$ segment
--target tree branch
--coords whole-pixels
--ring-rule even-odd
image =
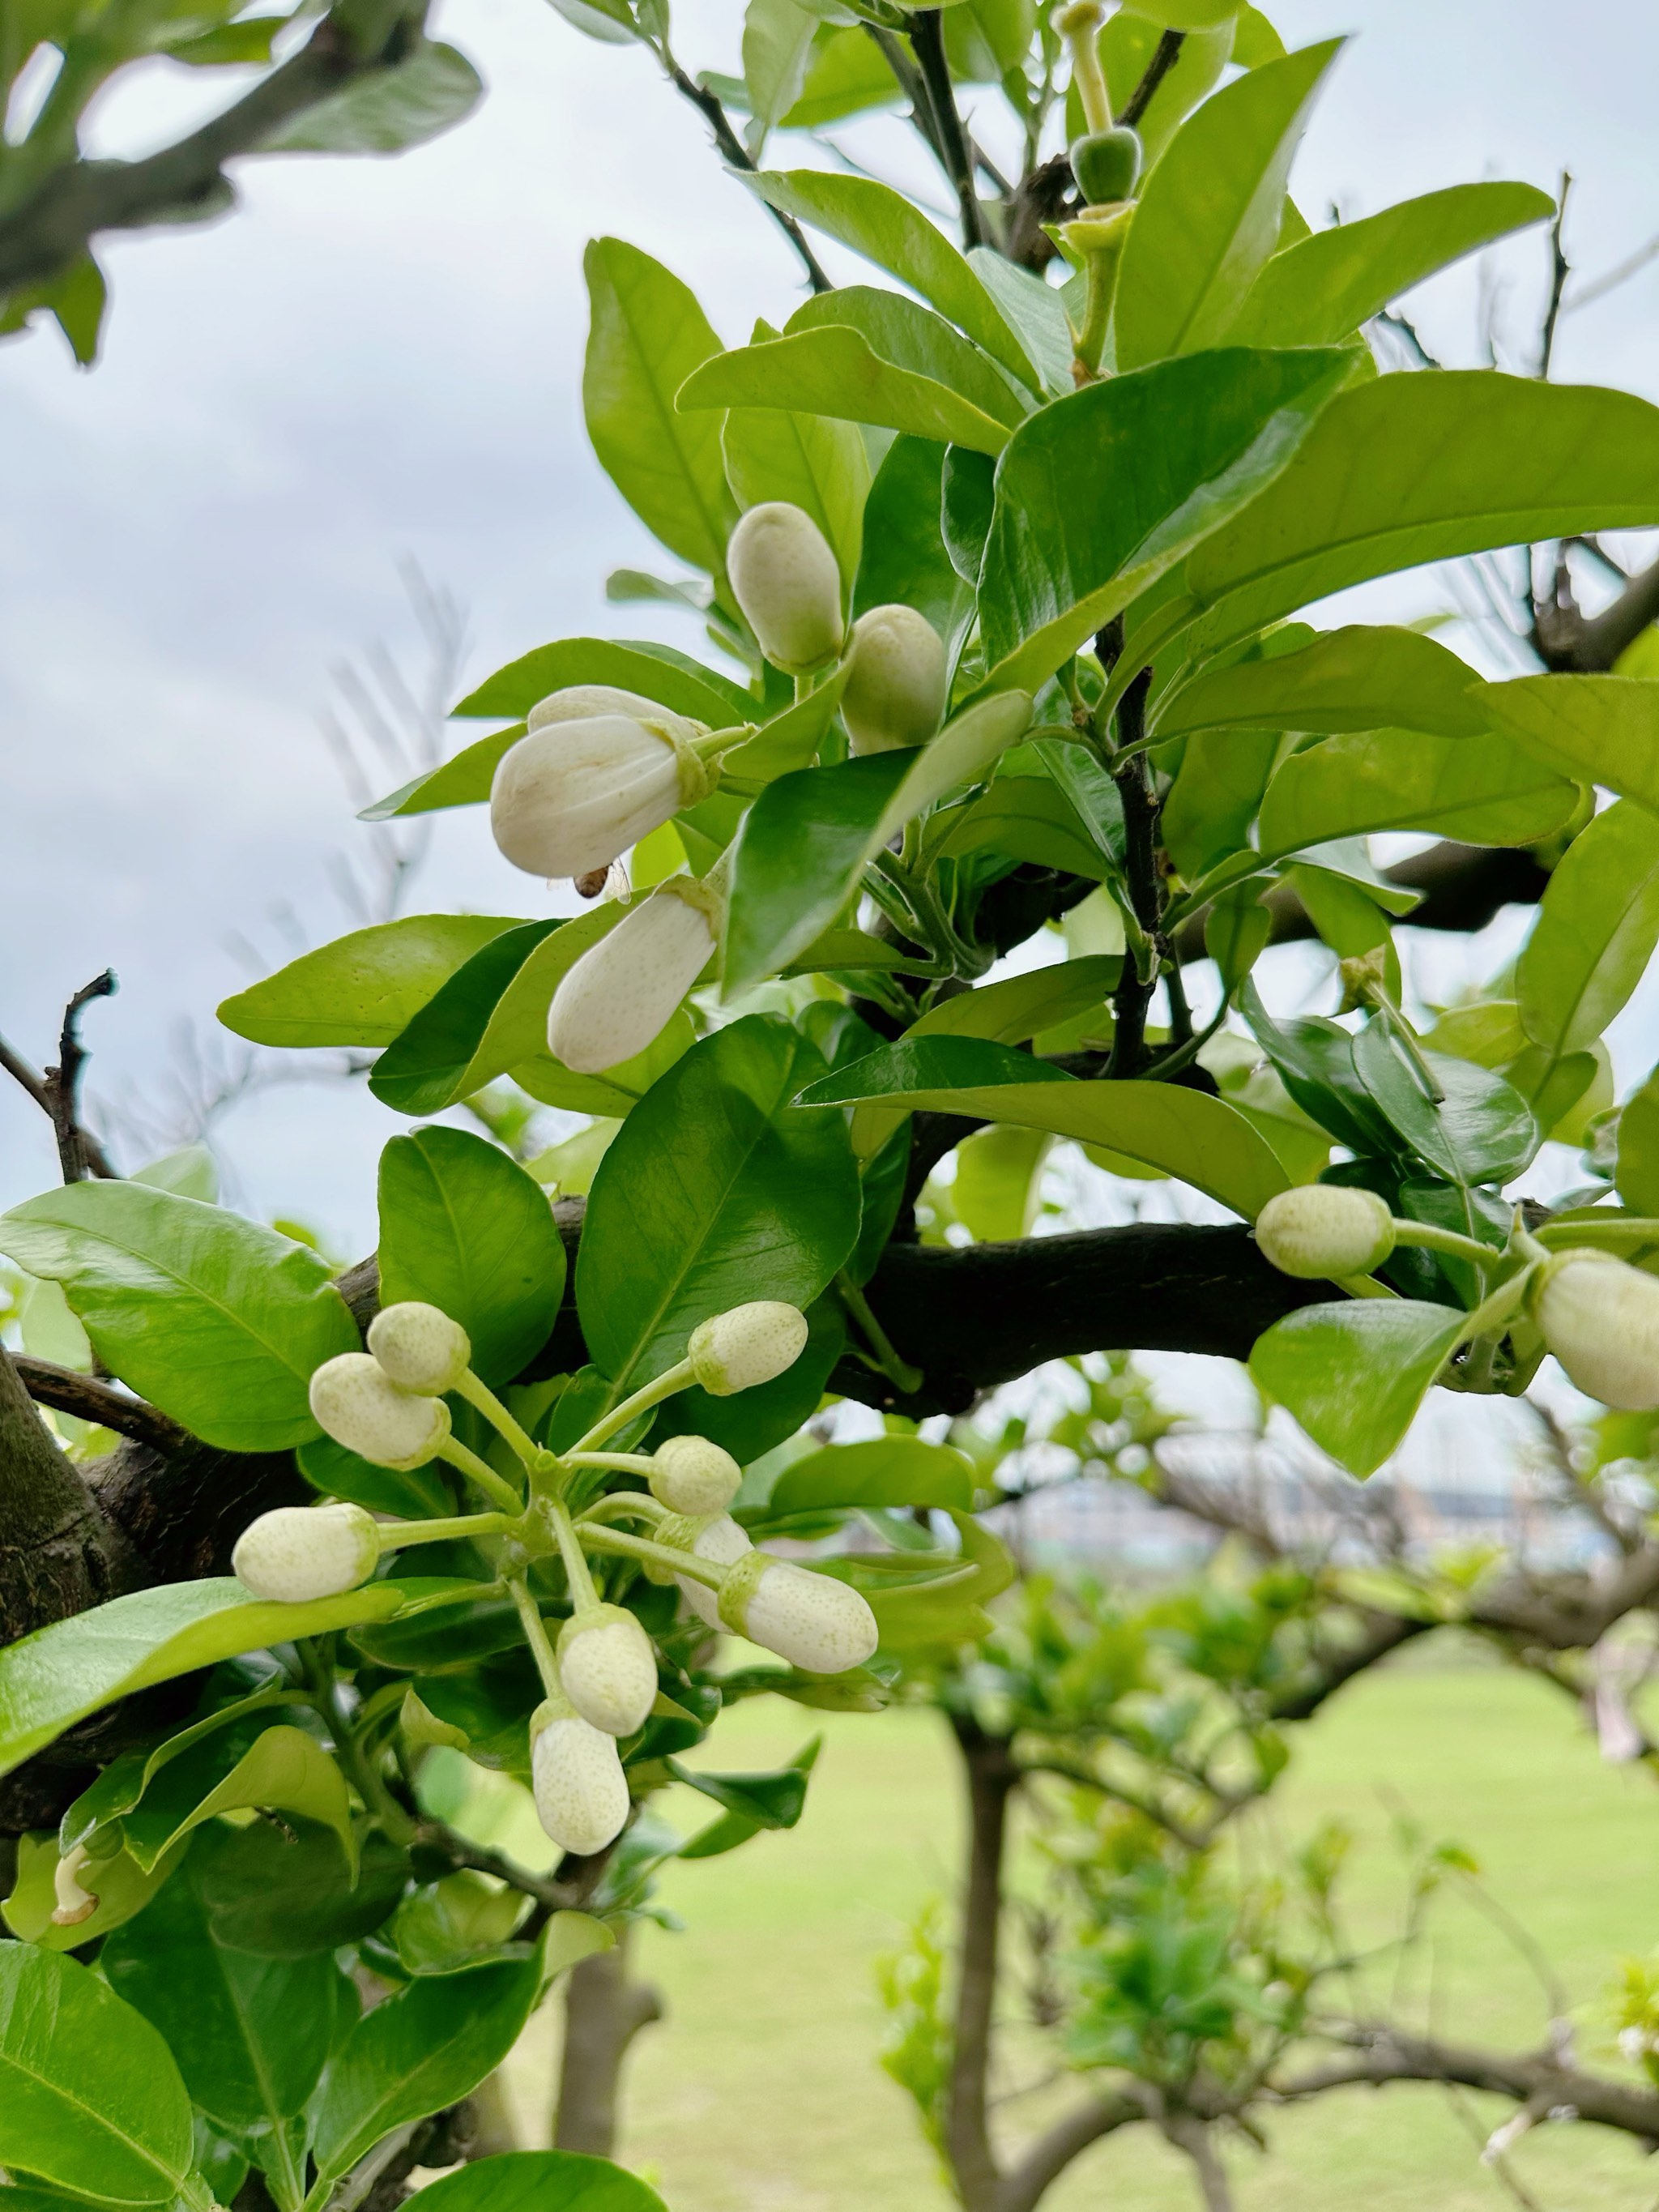
[[[1003,1863],[1008,1802],[1019,1778],[1006,1739],[988,1734],[967,1714],[952,1714],[950,1719],[962,1757],[968,1796],[969,1863],[962,1916],[951,2059],[944,2136],[950,2166],[966,2212],[995,2212],[1001,2182],[989,2129],[988,2088],[997,1982]]]
[[[980,204],[974,180],[975,161],[957,105],[944,43],[940,8],[916,9],[910,16],[910,40],[917,61],[933,125],[933,139],[957,197],[964,248],[986,243],[985,214]]]
[[[33,1629],[99,1604],[143,1580],[137,1562],[82,1474],[58,1448],[38,1414],[10,1356],[0,1347],[0,1485],[5,1508],[0,1524],[0,1645],[10,1642]]]
[[[1116,2092],[1108,2096],[1093,2097],[1064,2115],[1029,2143],[1006,2173],[994,2203],[994,2212],[1030,2212],[1062,2172],[1089,2147],[1112,2132],[1149,2117],[1145,2103],[1127,2093]]]
[[[93,1000],[112,996],[118,987],[112,969],[106,969],[74,994],[65,1010],[60,1034],[58,1063],[46,1069],[43,1085],[47,1109],[52,1121],[64,1182],[70,1185],[85,1179],[89,1170],[89,1140],[78,1121],[78,1093],[80,1079],[88,1054],[79,1037],[81,1011]]]
[[[709,125],[718,149],[729,167],[753,174],[757,167],[732,128],[719,95],[692,79],[665,46],[661,53],[664,66],[674,87],[703,115]],[[812,292],[822,293],[833,289],[830,279],[819,264],[798,222],[785,211],[763,203],[799,258]]]
[[[147,1402],[92,1376],[21,1353],[13,1364],[34,1403],[110,1429],[164,1455],[181,1454],[196,1442],[187,1431]]]
[[[1124,127],[1136,127],[1142,120],[1155,94],[1179,57],[1185,40],[1185,32],[1165,30],[1162,34],[1145,73],[1131,94],[1117,120]]]
[[[46,1080],[34,1071],[30,1064],[0,1038],[0,1070],[13,1078],[48,1118],[56,1120]],[[83,1130],[81,1138],[86,1167],[97,1178],[115,1179],[116,1171],[96,1139]]]

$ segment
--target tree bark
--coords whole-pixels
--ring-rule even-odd
[[[633,1929],[626,1926],[619,1930],[614,1948],[581,1960],[568,1978],[565,1996],[565,2028],[554,2141],[558,2148],[607,2157],[614,2155],[617,2134],[623,2066],[635,2038],[646,2027],[664,2018],[664,2007],[659,1992],[648,1984],[629,1978]]]
[[[989,2080],[998,1974],[1002,1875],[1008,1803],[1019,1777],[1006,1739],[986,1734],[969,1716],[952,1715],[951,1723],[963,1762],[969,1820],[969,1852],[954,2021],[953,2051],[945,2119],[945,2149],[965,2212],[997,2212],[1001,2179],[989,2125]]]
[[[0,1348],[0,1645],[35,1628],[103,1602],[143,1579],[131,1547],[107,1516],[85,1477],[55,1443],[37,1411],[9,1353]]]

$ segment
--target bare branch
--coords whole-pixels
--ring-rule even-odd
[[[193,1443],[189,1434],[155,1407],[94,1376],[41,1359],[21,1354],[14,1356],[13,1364],[33,1402],[107,1428],[167,1455],[179,1453]]]
[[[64,1183],[73,1184],[87,1178],[95,1143],[81,1127],[78,1118],[78,1091],[82,1073],[88,1054],[78,1036],[81,1012],[90,1000],[113,995],[118,988],[113,971],[108,968],[75,994],[65,1010],[60,1035],[58,1063],[46,1069],[42,1085],[46,1106],[53,1124]],[[111,1171],[106,1160],[100,1171],[107,1176]]]
[[[0,1037],[0,1070],[12,1077],[48,1118],[56,1119],[47,1081]],[[94,1176],[109,1180],[117,1175],[98,1140],[86,1131],[80,1133],[86,1166]]]
[[[1552,261],[1551,287],[1541,333],[1538,378],[1547,380],[1551,371],[1553,347],[1561,312],[1565,285],[1571,270],[1563,247],[1563,231],[1568,198],[1573,179],[1565,169],[1561,176],[1555,215],[1550,231]]]
[[[678,91],[702,112],[709,125],[719,151],[730,167],[749,173],[756,173],[757,166],[732,128],[719,95],[691,77],[664,46],[659,53],[667,75]],[[811,290],[819,294],[833,289],[831,281],[818,262],[798,222],[787,213],[765,203],[767,210],[799,257]]]
[[[1127,128],[1139,125],[1160,85],[1179,57],[1187,34],[1183,32],[1164,30],[1144,75],[1131,94],[1117,120]]]
[[[915,9],[910,17],[910,40],[918,64],[933,126],[933,140],[957,196],[964,248],[984,244],[987,239],[984,212],[979,202],[974,179],[975,161],[957,104],[944,43],[940,8]]]

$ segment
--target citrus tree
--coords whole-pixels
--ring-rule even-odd
[[[373,1095],[408,1122],[381,1154],[376,1254],[340,1275],[307,1246],[193,1195],[177,1161],[122,1177],[79,1118],[80,993],[50,1071],[6,1061],[53,1118],[64,1179],[0,1221],[0,1249],[84,1335],[80,1357],[0,1358],[3,1824],[21,1838],[0,1968],[0,2163],[42,2194],[115,2204],[228,2202],[251,2166],[281,2212],[343,2208],[480,2142],[472,2100],[549,1986],[640,1910],[637,1803],[677,1778],[714,1801],[703,1856],[798,1818],[811,1760],[745,1777],[678,1765],[740,1696],[873,1709],[906,1656],[970,1641],[1010,1572],[961,1453],[904,1431],[1050,1358],[1112,1346],[1232,1353],[1343,1468],[1375,1470],[1432,1388],[1517,1393],[1548,1352],[1608,1407],[1659,1404],[1659,1133],[1645,1087],[1613,1118],[1602,1036],[1659,939],[1659,686],[1639,673],[1659,572],[1626,576],[1594,616],[1574,596],[1604,532],[1659,525],[1659,411],[1629,395],[1490,371],[1384,372],[1366,330],[1415,281],[1553,210],[1529,185],[1472,184],[1314,233],[1286,193],[1293,153],[1338,42],[1288,52],[1259,10],[1195,0],[1126,8],[754,0],[738,80],[686,74],[658,0],[568,0],[580,28],[640,46],[708,118],[728,164],[797,246],[811,296],[726,349],[678,275],[618,240],[592,244],[584,406],[599,459],[686,575],[617,585],[699,612],[708,653],[577,637],[534,647],[459,703],[486,732],[367,811],[375,821],[487,804],[503,872],[570,879],[590,903],[572,917],[426,914],[349,934],[226,1003],[227,1026],[270,1048],[368,1048]],[[1054,1137],[1198,1192],[1236,1222],[924,1243],[916,1204],[947,1152],[1018,1232],[1036,1159]],[[1493,682],[1422,629],[1299,620],[1332,592],[1427,562],[1521,547],[1507,574],[1540,672]],[[905,106],[957,198],[963,242],[875,178],[762,165],[773,131]],[[1516,896],[1539,912],[1514,975],[1425,1035],[1404,1002],[1393,924],[1471,929]],[[468,2212],[510,2198],[643,2207],[641,2184],[556,2152],[538,2165],[481,2156],[444,2186]],[[592,1123],[539,1182],[499,1143],[433,1119],[501,1080]],[[524,1781],[558,1859],[544,1873],[475,1843],[453,1798],[454,1753]],[[1252,977],[1273,939],[1313,933],[1341,963],[1330,1014],[1274,1020]],[[1596,1119],[1595,1181],[1553,1212],[1505,1198],[1546,1142]],[[888,1547],[787,1560],[757,1543],[901,1507]],[[828,1395],[896,1417],[883,1437],[782,1453]],[[1022,156],[1006,176],[963,118],[962,85],[994,85]],[[1379,874],[1364,840],[1388,830],[1444,840],[1408,867]],[[35,1407],[114,1431],[113,1450],[65,1449]],[[880,282],[830,283],[812,238],[862,256]],[[716,1673],[720,1628],[783,1662]]]

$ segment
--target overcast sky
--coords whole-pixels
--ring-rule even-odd
[[[585,40],[541,0],[444,0],[439,30],[474,58],[489,88],[481,109],[448,137],[394,161],[282,159],[241,166],[242,209],[211,229],[155,234],[106,248],[114,301],[102,362],[80,375],[50,330],[1,348],[0,711],[6,778],[0,845],[5,908],[0,1032],[40,1063],[68,991],[112,963],[121,995],[88,1017],[94,1091],[114,1108],[163,1105],[183,1022],[210,1040],[215,1003],[248,978],[232,940],[248,939],[275,965],[296,927],[319,941],[351,925],[331,885],[338,854],[362,840],[318,726],[337,665],[382,641],[413,675],[421,657],[398,565],[410,557],[469,610],[469,680],[555,636],[657,627],[603,600],[603,577],[619,563],[665,566],[587,453],[579,411],[585,239],[613,231],[659,255],[695,283],[721,333],[738,341],[757,312],[781,321],[796,296],[794,264],[745,194],[720,173],[701,121],[659,81],[647,55]],[[1290,44],[1354,30],[1305,143],[1293,189],[1315,222],[1483,175],[1576,180],[1568,241],[1590,277],[1659,233],[1650,105],[1659,74],[1659,12],[1627,0],[1563,11],[1538,0],[1282,0],[1273,13]],[[240,1107],[220,1132],[240,1204],[307,1215],[343,1249],[371,1239],[374,1154],[398,1122],[360,1093],[295,1088]],[[1559,373],[1658,393],[1659,264],[1563,326]],[[546,896],[496,859],[477,810],[441,817],[415,905],[535,913]],[[159,64],[99,118],[100,150],[143,151],[231,86]],[[43,1124],[10,1091],[0,1096],[0,1202],[56,1179]],[[1452,358],[1474,359],[1474,277],[1466,271],[1419,295],[1422,325]],[[1503,319],[1519,341],[1530,328],[1545,254],[1536,234],[1492,258]],[[690,9],[684,58],[733,67],[738,9]],[[848,142],[900,174],[890,139],[866,130]],[[779,165],[826,157],[777,143]]]

